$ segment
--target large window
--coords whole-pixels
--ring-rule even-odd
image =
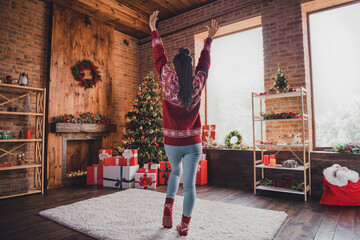
[[[316,147],[328,147],[335,143],[356,142],[360,140],[360,3],[359,3],[311,14],[309,16],[310,33],[312,72],[313,94],[315,129],[315,141]]]
[[[226,135],[233,130],[237,130],[242,134],[245,143],[252,144],[252,115],[251,92],[264,92],[263,46],[262,35],[262,28],[258,27],[217,38],[212,44],[211,53],[211,64],[209,76],[207,83],[207,120],[208,124],[216,124],[217,141],[223,143]]]

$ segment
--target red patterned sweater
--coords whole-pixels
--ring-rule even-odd
[[[154,54],[156,71],[159,75],[159,81],[162,87],[163,97],[163,125],[164,143],[168,145],[178,146],[182,146],[194,144],[202,142],[201,137],[201,121],[199,112],[200,108],[201,97],[202,91],[205,85],[210,65],[210,50],[212,39],[207,37],[197,65],[195,71],[195,75],[193,78],[193,83],[194,93],[193,97],[194,101],[188,109],[182,106],[180,99],[178,96],[179,91],[178,78],[176,74],[172,71],[168,65],[168,61],[162,41],[157,31],[151,32],[152,38],[152,43]]]

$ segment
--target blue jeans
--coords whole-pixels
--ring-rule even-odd
[[[178,189],[182,166],[182,159],[183,161],[183,166],[184,170],[183,177],[184,199],[183,204],[183,215],[187,217],[191,217],[195,201],[196,196],[195,183],[198,164],[202,153],[202,143],[197,144],[182,146],[177,146],[165,145],[165,151],[170,162],[172,168],[171,173],[168,184],[167,194],[166,198],[174,198]]]

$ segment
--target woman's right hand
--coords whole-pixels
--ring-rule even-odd
[[[156,22],[158,19],[158,17],[159,11],[157,10],[150,15],[149,24],[151,31],[151,32],[157,30],[156,27]]]
[[[212,19],[209,26],[206,25],[206,26],[208,30],[208,38],[213,38],[219,28],[218,22],[214,19]]]

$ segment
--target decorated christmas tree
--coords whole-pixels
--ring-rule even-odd
[[[123,133],[123,144],[118,149],[121,154],[124,149],[138,149],[138,158],[141,165],[148,162],[157,162],[166,160],[163,141],[164,139],[162,129],[162,108],[160,102],[160,91],[158,82],[155,79],[153,74],[149,73],[142,82],[131,110],[126,116],[126,124]]]
[[[274,88],[276,88],[279,92],[283,92],[287,87],[288,89],[288,82],[286,78],[281,69],[281,67],[279,63],[278,66],[278,71],[275,78],[274,84]]]

